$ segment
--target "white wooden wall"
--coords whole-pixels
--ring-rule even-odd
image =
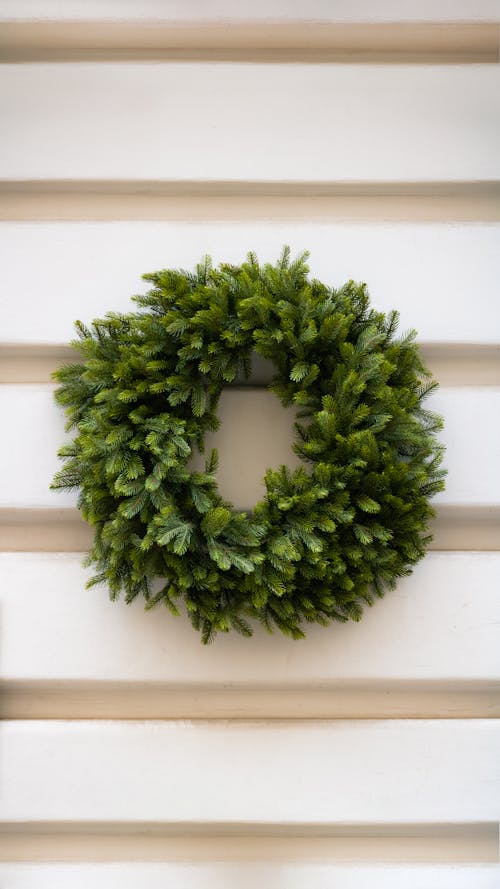
[[[353,0],[206,0],[4,0],[0,5],[1,150],[0,459],[1,792],[0,885],[6,889],[136,889],[208,889],[264,885],[277,889],[492,889],[500,885],[498,834],[500,814],[500,135],[499,3],[494,0]],[[104,589],[86,591],[81,559],[90,537],[71,496],[48,491],[65,420],[54,404],[49,372],[67,357],[73,321],[127,308],[143,272],[169,266],[192,266],[206,251],[218,260],[241,261],[249,249],[274,260],[284,243],[311,251],[312,273],[337,285],[352,277],[366,281],[378,309],[400,308],[403,328],[417,327],[426,359],[442,384],[433,404],[446,418],[448,486],[437,499],[434,546],[414,574],[365,615],[362,624],[312,629],[303,643],[257,633],[250,641],[231,635],[204,649],[185,620],[107,600]],[[276,411],[276,400],[260,388],[224,392],[222,409],[220,488],[240,507],[256,502],[265,466],[291,461],[291,412]]]

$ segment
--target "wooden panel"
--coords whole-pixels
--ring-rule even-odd
[[[420,342],[421,354],[424,362],[435,379],[439,380],[441,386],[450,387],[477,386],[500,386],[500,345],[485,343],[424,343]],[[77,354],[70,346],[51,343],[28,344],[5,343],[0,345],[0,384],[37,383],[50,383],[54,371],[63,364],[76,361]],[[241,384],[268,385],[272,376],[272,366],[254,355],[252,361],[252,380],[241,380]]]
[[[132,309],[131,294],[146,290],[141,273],[167,267],[193,267],[207,252],[216,261],[242,262],[248,249],[256,250],[262,261],[274,261],[286,242],[294,252],[310,249],[311,274],[338,287],[350,278],[367,281],[374,306],[384,312],[397,307],[401,313],[401,330],[416,327],[422,342],[498,343],[500,326],[500,273],[500,225],[402,225],[289,222],[277,218],[252,222],[191,224],[166,222],[77,224],[2,224],[0,229],[5,251],[0,270],[0,288],[6,296],[0,304],[0,337],[4,343],[65,343],[74,336],[73,323],[76,318],[88,321],[110,310],[126,311]],[[27,256],[32,267],[36,269],[36,285],[26,271]]]
[[[0,551],[23,552],[63,552],[88,551],[91,545],[92,537],[91,529],[84,521],[78,511],[72,507],[42,508],[0,508]],[[430,546],[430,550],[449,551],[498,551],[500,543],[499,533],[500,525],[500,505],[479,505],[441,504],[430,526],[433,536]]]
[[[445,464],[449,473],[446,481],[447,489],[435,497],[435,504],[455,502],[470,504],[474,503],[491,504],[500,502],[500,474],[495,470],[494,465],[500,451],[500,388],[474,388],[469,389],[441,388],[429,399],[428,406],[444,416],[445,428],[440,437],[446,446]]]
[[[410,181],[496,179],[500,172],[500,70],[498,66],[400,67],[375,66],[164,64],[66,64],[63,77],[60,66],[47,64],[5,65],[2,70],[3,85],[2,116],[9,121],[4,133],[0,178],[16,179],[145,179],[174,180]],[[307,126],[297,124],[307,116]]]
[[[118,182],[106,181],[66,181],[54,180],[18,182],[0,181],[0,221],[91,221],[142,220],[246,222],[290,221],[294,223],[314,222],[370,222],[375,226],[383,222],[442,223],[500,222],[500,182],[426,183],[292,183],[286,182],[176,183],[122,180]]]
[[[219,825],[310,825],[408,823],[497,821],[500,814],[500,764],[498,758],[500,726],[495,720],[369,721],[278,722],[271,724],[236,722],[167,722],[116,723],[95,721],[81,722],[10,721],[2,725],[3,793],[2,819],[6,822],[142,822],[185,826],[189,823],[214,829]]]
[[[464,865],[498,863],[498,825],[494,823],[347,825],[310,826],[306,825],[218,825],[215,831],[206,825],[178,826],[125,822],[118,825],[95,822],[61,824],[57,822],[29,823],[4,825],[0,834],[0,861],[17,862],[169,862],[173,877],[176,863],[206,865],[228,864],[238,862],[243,869],[253,862],[263,864],[278,875],[280,866],[293,865],[300,869],[305,862],[310,866],[329,865],[332,876],[336,874],[339,864],[376,865],[421,864],[445,864]]]
[[[50,492],[49,487],[54,473],[60,466],[56,451],[64,439],[64,412],[53,402],[53,387],[45,385],[0,386],[0,410],[3,416],[9,416],[0,445],[1,458],[10,469],[5,478],[0,495],[0,506],[5,507],[38,507],[57,508],[76,505],[75,492]],[[220,429],[206,438],[207,447],[217,446],[220,455],[219,484],[223,496],[233,501],[238,508],[250,508],[263,493],[262,479],[266,468],[283,462],[296,466],[298,462],[291,449],[294,414],[292,409],[276,410],[277,398],[264,389],[224,389],[219,405]],[[446,464],[449,471],[446,490],[435,498],[436,504],[489,505],[500,504],[500,478],[496,469],[500,444],[500,387],[478,388],[470,387],[461,389],[443,388],[429,399],[428,406],[444,414],[446,426],[441,436],[447,447]]]
[[[4,133],[0,180],[5,257],[0,270],[0,337],[5,348],[0,364],[0,413],[5,418],[0,459],[5,469],[0,500],[0,549],[74,549],[88,545],[88,529],[79,520],[74,497],[48,492],[63,434],[63,413],[54,406],[47,373],[65,355],[73,321],[131,308],[129,293],[143,289],[139,273],[164,266],[192,266],[203,253],[238,263],[249,248],[273,260],[284,243],[312,250],[312,274],[338,285],[350,277],[367,280],[376,308],[401,308],[402,328],[417,327],[429,363],[444,385],[431,404],[446,417],[448,488],[439,498],[434,551],[357,625],[312,628],[301,644],[257,630],[249,642],[231,634],[204,649],[186,619],[109,601],[104,588],[87,591],[79,552],[0,552],[2,811],[0,817],[0,882],[11,888],[177,886],[181,889],[266,886],[329,889],[492,889],[500,883],[498,859],[500,707],[500,552],[438,552],[436,547],[498,549],[500,542],[499,280],[500,66],[452,64],[498,60],[500,7],[494,0],[424,0],[404,8],[395,1],[258,0],[249,4],[110,0],[7,0],[0,11],[2,59],[30,63],[2,66]],[[221,449],[221,492],[245,509],[258,499],[264,467],[294,460],[289,447],[293,412],[277,411],[274,397],[251,389],[225,391],[221,405],[223,428],[211,443]]]
[[[5,864],[0,867],[0,875],[9,889],[89,889],[135,889],[141,885],[153,889],[163,889],[167,886],[177,889],[228,889],[236,885],[241,889],[253,889],[259,885],[282,889],[302,889],[306,886],[316,889],[422,889],[497,889],[500,878],[499,868],[495,865],[419,865],[328,865],[310,862],[306,864],[286,863],[275,865],[242,862],[230,865],[219,863],[208,865],[162,864],[42,864]]]
[[[0,54],[3,61],[72,61],[172,59],[239,61],[307,61],[316,62],[452,63],[498,62],[498,26],[492,22],[427,22],[353,22],[329,20],[318,21],[308,8],[309,18],[283,17],[279,20],[272,20],[267,9],[267,19],[252,17],[247,12],[247,19],[194,20],[161,18],[153,21],[143,18],[102,19],[9,19],[3,21],[0,36]]]
[[[307,639],[299,642],[261,632],[249,643],[234,635],[219,636],[215,645],[202,649],[187,620],[174,618],[166,611],[144,612],[142,603],[110,603],[104,588],[83,589],[90,572],[81,569],[79,554],[21,555],[0,553],[2,634],[2,674],[5,679],[78,679],[218,683],[224,682],[280,684],[353,680],[500,680],[500,655],[496,641],[500,607],[500,553],[431,553],[381,603],[366,611],[363,621],[325,629],[311,626]],[[57,623],[61,631],[55,636],[50,630]],[[92,639],[91,658],[87,646]]]

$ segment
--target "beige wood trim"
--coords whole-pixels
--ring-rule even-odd
[[[66,508],[58,509],[0,508],[0,551],[21,552],[85,552],[90,548],[92,540],[92,529],[85,523],[76,509]],[[500,551],[500,506],[475,506],[441,505],[431,527],[434,537],[429,549],[441,551]]]
[[[330,825],[299,825],[290,827],[281,825],[222,824],[216,827],[192,824],[179,826],[138,823],[113,824],[109,822],[87,823],[35,823],[5,824],[0,835],[0,861],[250,861],[316,861],[327,862],[350,861],[362,862],[491,863],[498,861],[498,825],[491,823],[438,824]]]
[[[420,347],[424,361],[442,386],[500,386],[500,344],[432,343],[421,343]],[[51,374],[64,363],[76,363],[79,359],[78,352],[66,344],[8,344],[0,344],[0,384],[41,383],[52,383]],[[248,385],[266,385],[272,377],[272,371],[262,362],[256,361],[253,375]]]
[[[0,221],[107,221],[118,220],[233,221],[256,220],[358,221],[383,222],[398,221],[421,222],[494,222],[500,220],[500,186],[497,182],[427,183],[378,183],[207,182],[61,181],[5,181],[0,181]]]
[[[3,21],[0,39],[0,59],[5,62],[136,60],[176,60],[268,62],[322,62],[455,64],[455,63],[499,62],[499,30],[496,22],[345,23],[290,21],[239,22],[235,21],[206,22],[116,21],[13,21]]]
[[[426,681],[414,680],[374,682],[345,681],[334,683],[291,683],[287,685],[228,683],[218,685],[203,683],[175,683],[132,681],[6,679],[0,683],[0,719],[106,719],[144,720],[158,719],[423,719],[500,718],[500,683],[493,681]]]

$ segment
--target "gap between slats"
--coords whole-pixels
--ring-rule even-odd
[[[323,220],[445,222],[486,222],[500,220],[500,183],[495,181],[429,182],[330,182],[250,181],[46,180],[0,180],[0,221],[158,220],[229,221],[258,219],[287,220]]]
[[[92,529],[85,523],[76,509],[66,508],[8,508],[0,508],[0,552],[84,552],[90,549],[92,541]],[[464,506],[449,504],[441,504],[430,526],[433,537],[428,549],[436,551],[500,551],[500,506]]]
[[[272,720],[295,719],[455,719],[500,718],[500,683],[493,681],[429,681],[415,680],[320,683],[277,685],[270,683],[182,683],[82,680],[5,680],[0,683],[0,719],[45,719],[64,720],[97,719],[153,720],[260,719]]]
[[[499,62],[499,28],[496,22],[414,22],[362,23],[299,21],[271,21],[262,21],[178,22],[146,21],[3,21],[0,42],[0,60],[5,62],[155,60],[268,62],[381,63],[443,64],[494,63]]]
[[[420,343],[423,359],[441,386],[500,386],[500,345],[492,344],[437,343]],[[72,363],[78,360],[78,353],[69,346],[61,344],[1,344],[0,349],[0,384],[32,383],[51,383],[51,373],[64,363]],[[248,382],[248,386],[265,385],[272,379],[272,372],[258,365]]]
[[[41,822],[5,823],[0,830],[0,861],[250,861],[320,861],[464,863],[498,863],[498,824],[494,823],[343,825],[283,825],[271,823],[255,825],[234,823],[215,825],[194,824],[179,825],[138,822]]]

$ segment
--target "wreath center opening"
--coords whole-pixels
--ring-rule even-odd
[[[293,470],[302,464],[292,447],[295,436],[294,425],[297,415],[296,408],[285,408],[277,397],[264,386],[227,386],[221,393],[217,412],[220,422],[218,431],[207,433],[205,437],[205,451],[202,455],[195,449],[187,467],[193,471],[202,471],[206,457],[214,447],[217,451],[219,459],[217,474],[218,489],[223,499],[232,503],[235,509],[252,513],[256,503],[265,496],[265,474],[267,469],[275,469],[284,464]]]

